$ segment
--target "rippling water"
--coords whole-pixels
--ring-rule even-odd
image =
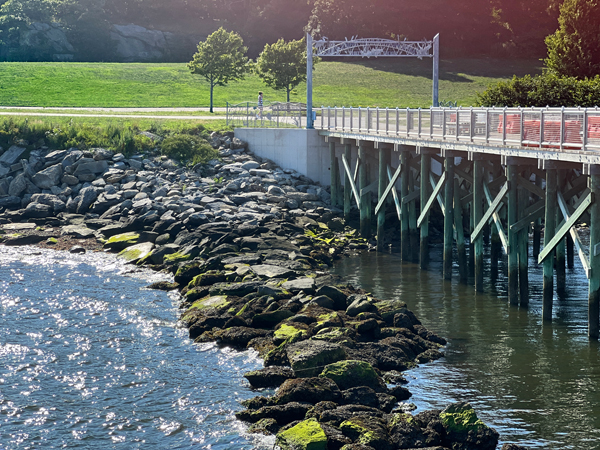
[[[242,377],[243,372],[262,366],[255,352],[238,352],[209,345],[195,345],[187,338],[187,331],[177,327],[178,299],[163,292],[144,289],[151,282],[167,279],[167,275],[144,271],[133,272],[113,255],[99,254],[74,255],[31,248],[0,248],[0,449],[76,448],[97,449],[118,448],[151,448],[164,449],[187,448],[234,449],[271,448],[272,442],[244,434],[245,428],[233,416],[241,400],[255,396]]]
[[[360,286],[381,298],[402,298],[428,328],[449,339],[444,358],[409,372],[410,380],[409,388],[414,395],[411,399],[420,409],[442,408],[451,401],[468,400],[475,406],[481,418],[499,430],[502,441],[519,443],[534,449],[557,449],[600,450],[600,350],[597,342],[589,343],[587,336],[587,281],[581,269],[567,270],[567,297],[555,300],[553,324],[543,323],[541,319],[542,271],[532,260],[530,282],[531,302],[528,310],[511,307],[507,301],[505,276],[500,273],[497,283],[489,283],[484,294],[476,293],[473,287],[442,280],[439,252],[432,255],[434,259],[431,271],[422,271],[415,264],[403,264],[396,255],[367,253],[358,257],[341,260],[334,270],[349,282]]]

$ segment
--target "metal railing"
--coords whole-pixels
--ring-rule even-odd
[[[306,125],[306,104],[296,103],[265,102],[261,108],[256,102],[242,102],[244,103],[234,104],[227,103],[227,124],[236,127],[278,128],[300,128]]]
[[[600,110],[596,108],[446,108],[412,109],[323,107],[318,111],[315,128],[327,131],[337,131],[362,134],[459,142],[521,147],[550,148],[564,150],[600,151]]]

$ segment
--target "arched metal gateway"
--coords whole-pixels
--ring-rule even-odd
[[[314,42],[312,36],[307,33],[307,128],[314,128],[312,107],[313,81],[313,54],[320,57],[402,57],[433,58],[433,84],[432,103],[434,107],[439,106],[439,33],[430,41],[406,41],[373,38],[361,39],[354,38],[343,41],[331,41],[325,38]]]

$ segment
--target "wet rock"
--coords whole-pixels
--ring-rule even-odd
[[[225,330],[221,330],[214,334],[215,336],[220,343],[224,345],[228,345],[237,348],[245,349],[250,341],[258,337],[263,337],[269,334],[268,330],[257,329],[245,327],[232,327]]]
[[[295,378],[293,370],[290,367],[274,366],[273,366],[258,370],[245,373],[244,376],[253,388],[278,387],[287,380]]]
[[[376,310],[375,306],[371,303],[366,295],[355,295],[348,297],[347,301],[351,302],[346,310],[346,314],[352,317],[354,317],[361,313],[374,311]]]
[[[288,379],[282,384],[275,398],[278,404],[282,404],[297,401],[307,402],[312,404],[316,404],[323,401],[339,402],[342,398],[341,392],[336,384],[332,380],[325,378],[316,378],[308,378]]]
[[[256,328],[274,328],[278,324],[283,321],[293,316],[294,314],[293,312],[287,309],[280,309],[280,310],[264,313],[259,314],[255,315],[252,319],[252,326]]]
[[[370,446],[379,450],[393,450],[394,446],[391,438],[387,430],[387,423],[383,418],[377,417],[360,416],[353,417],[341,423],[340,426],[342,433],[350,438],[356,443]]]
[[[287,355],[293,369],[297,377],[310,377],[318,375],[326,365],[342,360],[346,358],[346,351],[341,345],[327,342],[309,340],[311,341],[303,341],[292,344],[287,348]]]
[[[385,383],[369,363],[363,361],[351,360],[345,360],[326,365],[319,376],[328,378],[333,380],[341,389],[345,390],[360,386],[367,386],[379,392],[383,392],[387,389]]]
[[[121,257],[130,263],[134,263],[147,257],[152,251],[154,247],[154,244],[147,242],[142,243],[127,247],[119,253],[120,258]]]
[[[306,278],[299,278],[295,280],[285,282],[281,287],[286,290],[295,293],[302,291],[309,293],[314,292],[315,280],[312,278],[304,277]]]
[[[69,253],[76,254],[81,254],[86,253],[86,249],[81,246],[75,245],[77,246],[74,246],[69,249]]]
[[[342,391],[343,398],[342,402],[347,405],[352,404],[359,404],[375,408],[379,408],[380,406],[379,400],[376,392],[372,389],[366,386],[361,386],[348,389]]]
[[[327,437],[320,424],[314,419],[308,419],[288,429],[277,434],[276,443],[282,450],[327,450]]]
[[[528,450],[526,447],[520,446],[516,444],[506,443],[505,445],[504,443],[501,449],[502,450]]]
[[[305,416],[311,405],[299,402],[290,402],[285,404],[269,406],[264,406],[257,410],[247,410],[236,413],[236,417],[240,420],[247,422],[254,423],[264,419],[274,419],[279,426],[285,425],[291,422],[304,419]]]
[[[247,429],[248,433],[257,434],[262,434],[266,436],[276,434],[280,427],[275,419],[271,418],[266,418],[260,420],[254,424],[253,424]]]
[[[440,419],[445,431],[445,435],[443,444],[450,447],[454,450],[495,450],[498,443],[499,434],[493,429],[484,424],[477,416],[470,404],[462,402],[453,404],[445,408],[440,414]]]

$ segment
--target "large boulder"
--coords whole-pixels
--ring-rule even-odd
[[[276,403],[281,404],[297,401],[316,404],[322,401],[328,401],[339,402],[342,398],[341,392],[337,385],[332,380],[325,378],[308,378],[288,379],[282,384],[276,396]]]
[[[277,434],[276,443],[282,450],[327,450],[327,437],[320,424],[314,419],[308,419],[288,429]]]
[[[294,371],[298,377],[310,377],[317,376],[322,370],[324,366],[345,359],[347,355],[344,347],[338,344],[315,340],[307,340],[292,344],[287,347],[287,356]]]
[[[9,166],[15,163],[27,149],[22,147],[16,146],[11,146],[10,148],[0,155],[0,164],[3,164]]]
[[[379,417],[357,416],[349,419],[341,423],[340,428],[345,436],[349,437],[356,443],[366,445],[374,448],[378,450],[392,450],[395,448],[387,429],[387,424],[385,419]]]
[[[461,402],[450,405],[443,410],[439,416],[445,431],[444,445],[455,450],[492,450],[496,449],[499,438],[498,432],[484,424],[477,416],[470,403]]]
[[[385,390],[386,386],[383,380],[369,363],[364,361],[350,360],[346,360],[333,363],[326,366],[319,376],[331,379],[343,390],[361,386],[366,386],[380,392]]]
[[[120,252],[119,256],[123,258],[130,263],[134,263],[148,256],[152,251],[155,245],[149,242],[145,242],[128,247]]]
[[[8,195],[15,196],[21,196],[26,189],[28,184],[27,176],[23,172],[14,178],[10,183],[8,190]]]
[[[47,190],[54,186],[57,186],[60,182],[61,178],[63,174],[63,167],[60,163],[49,167],[35,174],[32,178],[33,182],[38,188]]]
[[[287,380],[295,378],[293,370],[288,367],[278,366],[271,366],[258,370],[245,373],[244,376],[253,388],[273,387],[277,387]]]

